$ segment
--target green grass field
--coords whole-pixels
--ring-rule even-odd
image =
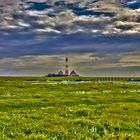
[[[0,77],[0,140],[140,140],[140,83],[137,78],[137,82],[130,82],[125,79],[121,82],[119,81],[109,82],[105,82],[97,81],[93,78],[84,78],[62,77],[52,78],[42,77],[37,78],[27,77],[20,78],[16,77],[11,78],[9,77]]]

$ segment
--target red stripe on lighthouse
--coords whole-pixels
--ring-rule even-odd
[[[66,56],[65,63],[66,63],[65,68],[65,75],[69,75],[69,69],[68,62],[68,58]]]

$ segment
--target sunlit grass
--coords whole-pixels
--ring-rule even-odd
[[[45,140],[101,140],[99,139],[108,140],[140,140],[140,94],[139,92],[140,88],[139,84],[125,84],[129,82],[124,80],[124,83],[114,82],[96,82],[95,79],[89,78],[83,79],[91,82],[81,82],[73,83],[71,82],[67,83],[62,81],[70,80],[73,81],[80,81],[75,78],[69,77],[71,78],[66,79],[62,77],[60,78],[49,78],[8,78],[10,77],[4,78],[0,78],[0,139],[6,140],[10,139],[23,140],[36,140],[40,139]]]

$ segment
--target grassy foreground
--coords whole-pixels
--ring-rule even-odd
[[[140,140],[140,84],[126,81],[122,82],[97,82],[87,78],[86,77],[85,82],[78,80],[74,78],[70,78],[71,82],[69,81],[63,81],[65,78],[23,78],[17,78],[1,77],[0,80],[0,140]]]

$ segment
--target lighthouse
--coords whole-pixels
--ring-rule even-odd
[[[68,61],[68,57],[66,57],[65,62],[65,75],[68,76],[69,74],[69,68]]]
[[[60,70],[57,74],[55,73],[49,73],[48,76],[56,76],[54,77],[59,76],[79,76],[74,70],[70,71],[69,70],[69,60],[67,56],[65,59],[65,67],[64,71],[62,70]]]

